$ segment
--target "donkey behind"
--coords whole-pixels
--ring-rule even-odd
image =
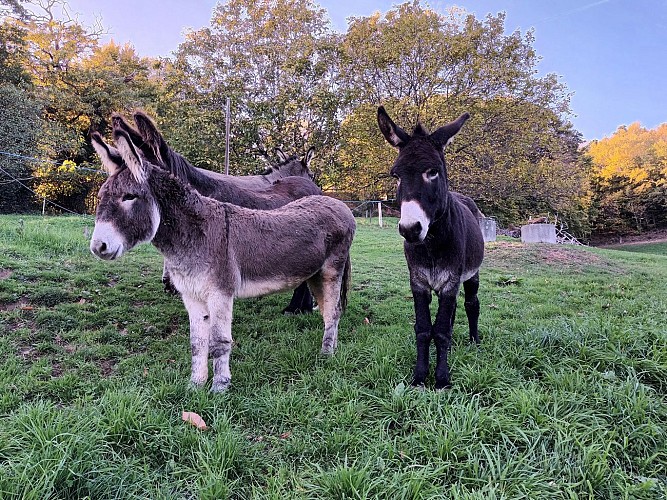
[[[221,181],[240,189],[260,190],[268,187],[279,180],[288,177],[303,177],[312,181],[314,175],[310,168],[310,163],[314,155],[314,148],[310,148],[300,160],[297,156],[289,156],[277,147],[275,152],[279,160],[277,164],[269,166],[262,174],[238,176],[228,175],[196,167],[190,163],[181,155],[171,148],[148,115],[141,111],[137,111],[132,115],[137,129],[129,125],[121,115],[117,113],[112,114],[113,128],[125,131],[144,156],[152,163],[167,169],[182,178],[188,176],[195,179],[201,175],[216,182]]]
[[[478,328],[479,302],[477,295],[479,284],[479,269],[483,260],[484,244],[478,221],[479,210],[470,198],[450,191],[443,150],[470,116],[466,113],[431,134],[419,123],[411,136],[393,122],[383,107],[379,107],[377,116],[379,128],[388,142],[400,151],[390,174],[398,179],[397,198],[401,212],[399,231],[404,238],[404,251],[409,270],[416,317],[415,325],[417,357],[412,385],[423,386],[429,370],[429,347],[432,339],[436,347],[435,388],[439,389],[450,386],[450,375],[447,358],[451,342],[457,295],[461,284],[463,284],[470,339],[479,344]],[[432,290],[438,295],[439,305],[434,324],[432,324],[429,308]]]
[[[114,114],[112,120],[114,129],[126,132],[148,161],[172,173],[182,180],[188,183],[201,194],[218,200],[253,209],[274,209],[305,196],[321,194],[319,187],[310,179],[312,175],[308,167],[313,155],[312,148],[300,162],[296,157],[286,158],[281,150],[278,154],[283,161],[272,173],[266,175],[250,176],[229,176],[195,167],[180,154],[171,148],[150,118],[142,112],[135,112],[134,117],[137,129],[128,125],[120,114]],[[286,314],[312,313],[314,305],[312,296],[306,284],[302,283],[295,290],[288,306],[282,312]],[[169,274],[165,268],[162,279],[167,292],[175,293]],[[276,178],[278,175],[287,177]]]
[[[180,293],[189,315],[192,356],[191,384],[198,387],[207,381],[209,352],[213,358],[213,392],[223,392],[231,383],[229,361],[232,344],[232,308],[235,297],[254,297],[292,288],[303,281],[307,282],[319,303],[325,326],[322,353],[332,354],[337,346],[338,323],[345,305],[350,276],[350,248],[355,230],[355,219],[345,204],[332,198],[321,196],[309,196],[274,210],[252,210],[205,197],[172,175],[142,159],[125,131],[115,131],[114,136],[118,150],[106,145],[98,134],[93,135],[93,144],[110,176],[100,188],[95,227],[90,245],[91,251],[102,259],[113,260],[140,243],[150,241],[163,255],[174,284]]]

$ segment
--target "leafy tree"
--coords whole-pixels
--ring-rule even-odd
[[[592,143],[586,148],[592,163],[591,173],[593,188],[594,227],[600,233],[618,232],[640,232],[652,227],[667,227],[667,124],[662,125],[653,130],[644,129],[638,122],[625,127],[621,127],[610,137]]]
[[[338,124],[338,99],[333,68],[335,63],[336,44],[323,10],[310,0],[232,0],[217,6],[209,27],[191,33],[179,48],[171,77],[170,93],[180,95],[170,116],[180,116],[181,120],[165,121],[168,135],[178,148],[200,165],[221,171],[224,152],[224,98],[230,96],[232,103],[232,121],[231,170],[237,174],[256,171],[260,165],[257,155],[281,147],[288,151],[303,152],[310,146],[317,148],[318,164],[331,164],[331,153],[335,147]]]
[[[28,211],[36,209],[31,193],[23,186],[32,187],[32,163],[21,158],[21,156],[30,156],[34,151],[41,125],[39,104],[34,101],[26,91],[18,87],[4,82],[0,87],[0,169],[0,213],[11,213]]]
[[[88,173],[82,170],[63,172],[61,166],[65,160],[84,167],[95,160],[87,139],[91,129],[106,130],[111,111],[139,107],[155,100],[161,86],[158,73],[159,62],[139,57],[131,46],[121,46],[111,43],[100,47],[101,26],[87,28],[70,15],[64,0],[38,0],[25,3],[26,14],[20,18],[7,19],[4,25],[7,31],[21,32],[23,39],[22,75],[28,75],[32,94],[41,107],[42,120],[36,148],[31,153],[47,160],[35,170],[36,188],[39,194],[77,211],[85,210],[84,202],[92,182]]]
[[[0,169],[0,212],[5,213],[27,211],[37,208],[32,202],[30,192],[23,186],[32,187],[31,163],[21,157],[34,153],[41,124],[40,115],[40,106],[32,96],[29,74],[24,69],[23,64],[27,56],[27,44],[24,31],[18,27],[4,21],[0,26]],[[3,6],[9,3],[3,2]]]
[[[347,88],[351,109],[342,126],[340,160],[343,170],[338,177],[339,185],[346,191],[354,189],[356,179],[364,179],[362,196],[392,194],[393,182],[385,176],[392,158],[375,126],[375,107],[382,102],[399,122],[408,127],[419,121],[432,129],[468,110],[473,116],[447,153],[451,167],[452,187],[474,197],[483,208],[506,223],[542,211],[556,211],[581,215],[581,199],[586,187],[586,173],[578,154],[580,137],[568,121],[569,96],[565,88],[553,74],[538,78],[536,71],[538,57],[533,48],[533,32],[504,34],[504,13],[480,20],[456,8],[444,15],[437,13],[415,1],[396,6],[384,15],[379,14],[352,19],[343,44],[342,80]]]

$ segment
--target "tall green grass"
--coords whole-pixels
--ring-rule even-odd
[[[331,358],[319,355],[323,323],[318,315],[287,317],[278,315],[290,296],[286,294],[235,303],[232,389],[221,395],[187,389],[190,363],[187,316],[180,301],[161,292],[161,259],[151,246],[139,247],[115,263],[102,262],[89,255],[85,233],[93,222],[79,218],[0,217],[0,498],[665,498],[667,491],[667,257],[596,249],[521,245],[508,240],[488,244],[480,281],[482,347],[469,346],[464,314],[458,314],[451,359],[453,388],[443,392],[413,390],[408,386],[415,356],[412,306],[401,240],[394,226],[383,229],[360,220],[352,254],[353,282],[349,306],[340,326],[339,351]],[[180,420],[183,410],[198,412],[211,428],[202,432]]]

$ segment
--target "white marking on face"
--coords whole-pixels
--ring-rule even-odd
[[[154,201],[151,205],[151,219],[152,227],[150,235],[148,239],[144,240],[144,242],[148,242],[152,241],[158,231],[161,220],[159,208],[157,204]]]
[[[425,182],[430,182],[434,181],[438,178],[439,174],[438,170],[436,169],[430,169],[428,170],[422,174],[422,176]]]
[[[107,260],[113,260],[121,256],[125,251],[125,240],[112,223],[107,221],[96,222],[90,244],[90,249],[93,254],[102,259]]]
[[[417,201],[412,200],[407,202],[403,202],[401,205],[401,216],[399,222],[399,226],[407,229],[414,226],[418,221],[421,225],[421,232],[419,236],[420,241],[423,241],[427,234],[430,224],[430,220]]]

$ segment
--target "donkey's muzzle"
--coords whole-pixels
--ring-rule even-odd
[[[423,240],[422,235],[423,234],[421,222],[417,221],[407,225],[403,225],[399,224],[399,234],[406,240],[411,243],[415,243],[419,242]]]
[[[92,239],[90,245],[90,249],[93,254],[100,258],[104,260],[112,260],[118,257],[119,253],[119,248],[113,248],[105,242],[101,240]]]

